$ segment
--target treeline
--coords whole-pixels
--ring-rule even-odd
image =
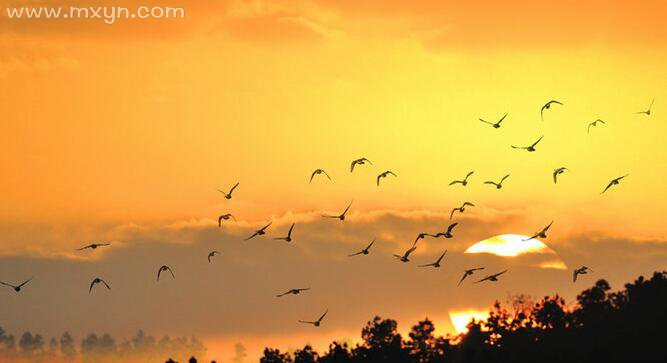
[[[207,350],[201,341],[194,337],[182,337],[172,338],[165,336],[159,339],[147,334],[140,330],[130,341],[126,339],[119,342],[109,334],[98,335],[93,333],[89,334],[77,345],[75,340],[67,331],[58,338],[45,339],[42,335],[25,332],[18,338],[6,332],[0,326],[0,361],[53,362],[71,362],[75,361],[88,362],[156,362],[163,361],[165,356],[173,357],[177,361],[185,362],[189,356],[204,356]]]
[[[434,324],[427,319],[416,324],[405,338],[398,333],[396,321],[377,317],[367,323],[361,332],[362,342],[352,347],[345,343],[332,342],[326,352],[318,353],[309,345],[290,353],[284,353],[277,349],[266,348],[260,362],[265,363],[394,362],[398,363],[429,362],[457,363],[462,362],[619,362],[667,362],[667,350],[663,344],[667,335],[667,272],[657,272],[649,279],[639,278],[619,292],[612,292],[609,284],[601,279],[592,287],[579,293],[575,307],[568,307],[560,296],[547,297],[535,302],[524,296],[514,297],[507,308],[496,301],[486,320],[469,322],[467,333],[454,336],[434,336]]]

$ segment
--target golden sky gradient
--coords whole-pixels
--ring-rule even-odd
[[[239,340],[264,342],[262,336],[281,336],[276,345],[355,335],[373,313],[399,318],[404,328],[427,315],[449,329],[448,310],[482,310],[509,291],[539,294],[561,292],[570,298],[585,285],[570,286],[567,272],[542,272],[555,281],[566,280],[552,289],[534,288],[531,275],[484,293],[452,289],[466,263],[456,260],[473,243],[504,233],[528,235],[555,219],[548,243],[570,267],[584,263],[602,267],[594,270],[614,282],[665,267],[667,27],[662,24],[667,5],[661,1],[174,1],[169,4],[185,7],[186,19],[119,22],[109,26],[97,21],[12,21],[0,16],[0,258],[8,261],[0,270],[2,280],[33,274],[27,260],[65,281],[70,263],[96,274],[95,262],[113,276],[113,267],[127,264],[152,276],[157,256],[149,267],[131,253],[164,248],[175,261],[183,244],[234,250],[227,258],[238,268],[272,263],[261,247],[238,247],[247,232],[268,220],[276,221],[270,234],[281,234],[296,219],[299,238],[323,242],[293,246],[292,253],[270,247],[277,256],[314,259],[303,268],[281,262],[275,266],[283,272],[264,291],[234,293],[232,307],[250,313],[250,308],[276,309],[286,317],[271,321],[265,332],[260,324],[237,330],[221,317],[216,328],[194,313],[192,319],[165,326],[157,315],[140,322],[159,332],[174,330],[205,336],[214,345],[227,347]],[[362,279],[366,284],[402,273],[390,255],[406,248],[422,229],[442,229],[451,209],[468,199],[478,206],[466,210],[456,241],[426,242],[415,259],[428,260],[448,247],[455,266],[444,273],[448,291],[424,294],[412,289],[440,288],[445,284],[422,277],[408,290],[417,296],[413,301],[374,306],[368,302],[383,295],[393,285],[386,280],[353,300],[364,307],[315,333],[291,322],[316,315],[327,305],[334,311],[337,303],[310,296],[312,304],[299,305],[299,312],[284,304],[277,308],[260,300],[298,284],[294,279],[318,261],[332,271],[349,261],[328,254],[352,253],[375,236],[388,242],[370,264],[379,271]],[[76,326],[77,332],[98,329],[121,333],[137,330],[132,322],[152,301],[131,313]],[[91,241],[112,240],[120,251],[82,257],[70,251]],[[59,332],[67,328],[57,317],[47,323],[10,321],[9,326]],[[341,210],[354,199],[347,226],[319,220],[320,212]],[[240,222],[218,231],[215,219],[221,212],[233,212]],[[323,270],[311,275],[308,283],[342,284]],[[312,169],[324,168],[334,180],[308,182]],[[527,145],[544,135],[534,154],[511,149],[510,145]],[[471,184],[464,188],[447,184],[474,169]],[[599,194],[611,179],[629,173],[631,176],[602,196]],[[230,202],[215,190],[241,182]],[[502,191],[481,183],[511,174]],[[239,286],[260,282],[263,272],[237,278]],[[571,169],[554,186],[550,173],[560,165]],[[352,159],[367,157],[374,163],[348,172]],[[340,275],[349,279],[367,273],[362,263]],[[540,120],[540,107],[551,98],[561,101]],[[375,185],[375,176],[388,168],[399,175]],[[177,311],[191,302],[171,295],[176,301],[161,312]],[[497,131],[477,119],[495,120],[510,113]],[[24,307],[13,295],[8,310],[20,314]],[[190,293],[208,300],[203,282]],[[645,110],[654,98],[653,113],[648,117],[634,113]],[[585,131],[597,117],[608,123]],[[38,296],[23,295],[38,310]],[[631,257],[622,271],[614,270],[619,261]],[[123,6],[145,5],[142,1],[124,1]],[[507,263],[527,268],[518,257]]]

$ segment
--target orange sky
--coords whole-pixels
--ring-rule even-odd
[[[426,243],[414,257],[427,260],[449,247],[454,262],[470,244],[503,233],[529,234],[555,219],[548,243],[570,266],[584,263],[600,266],[601,274],[617,283],[664,266],[666,195],[662,180],[667,176],[665,104],[667,26],[662,25],[667,4],[660,1],[574,2],[505,1],[496,3],[440,1],[230,1],[202,2],[172,1],[186,10],[185,20],[120,21],[112,26],[96,21],[11,21],[0,15],[0,187],[4,194],[0,209],[0,279],[18,280],[39,270],[79,289],[68,270],[75,265],[89,272],[114,274],[115,267],[129,265],[133,273],[153,274],[154,265],[183,253],[183,242],[204,253],[207,247],[226,248],[242,286],[262,280],[262,273],[239,273],[252,265],[273,263],[260,247],[239,247],[237,241],[255,226],[274,219],[277,234],[297,220],[311,244],[295,245],[292,252],[270,247],[281,259],[312,258],[333,271],[349,261],[329,256],[356,249],[376,235],[388,243],[380,250],[388,256],[405,248],[422,229],[443,228],[451,208],[469,199],[478,205],[465,213],[460,234],[454,241]],[[79,331],[97,329],[130,334],[134,329],[133,314],[148,313],[142,324],[159,332],[175,330],[202,335],[221,345],[279,335],[293,337],[296,342],[355,334],[374,313],[404,319],[404,328],[427,315],[442,317],[440,324],[452,328],[447,318],[450,309],[482,309],[511,291],[538,294],[557,292],[574,294],[580,288],[565,283],[553,289],[535,289],[530,279],[517,278],[491,292],[462,293],[451,302],[451,291],[426,294],[431,301],[390,302],[376,308],[367,301],[385,297],[388,281],[369,291],[358,309],[337,318],[317,336],[291,322],[317,314],[346,284],[298,306],[300,311],[259,301],[303,277],[304,270],[280,262],[281,280],[262,284],[267,291],[241,293],[231,305],[249,315],[252,307],[285,314],[264,331],[256,323],[241,331],[218,320],[215,328],[197,315],[166,327],[150,311],[150,295],[138,310],[76,326]],[[95,240],[112,240],[121,248],[89,259],[72,253],[72,249]],[[354,199],[350,220],[343,226],[320,221],[319,213],[341,209]],[[371,264],[380,280],[400,271],[390,257],[376,257]],[[217,214],[230,211],[241,221],[224,232],[215,227]],[[335,272],[321,271],[304,283],[339,284]],[[335,181],[307,183],[312,169],[323,167]],[[511,144],[528,144],[545,134],[535,154],[510,149]],[[240,181],[234,200],[226,201],[216,190]],[[55,333],[67,329],[57,320],[29,327]],[[629,173],[629,177],[607,194],[599,196],[609,179]],[[399,175],[376,188],[375,175],[389,168]],[[478,122],[478,117],[494,120],[510,113],[499,131]],[[512,174],[501,192],[480,183]],[[565,104],[551,109],[540,122],[539,107],[552,98]],[[374,161],[349,174],[349,163],[362,155]],[[441,273],[455,283],[467,260]],[[446,185],[475,169],[467,188]],[[527,267],[533,263],[507,257],[489,262]],[[554,186],[551,171],[562,165],[571,170]],[[159,251],[149,267],[132,255]],[[8,309],[21,316],[25,305],[13,296]],[[420,278],[417,288],[440,288],[442,283]],[[586,133],[586,125],[599,117],[608,123]],[[179,299],[164,311],[183,309],[189,302]],[[144,5],[136,1],[97,1],[102,4]],[[204,284],[190,293],[207,300]],[[651,117],[634,113],[646,109],[655,98]],[[614,267],[625,258],[631,258],[620,272]],[[10,328],[27,328],[17,321],[9,321]],[[29,305],[39,309],[36,291]],[[44,1],[48,4],[69,5],[73,2]],[[555,271],[542,272],[559,282]],[[397,277],[397,283],[420,271]],[[360,264],[353,273],[368,273]],[[244,305],[242,297],[259,299]]]

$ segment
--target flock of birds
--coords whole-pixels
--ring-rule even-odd
[[[417,249],[418,242],[427,237],[453,239],[453,231],[459,222],[450,223],[443,231],[433,233],[419,233],[410,248],[403,253],[392,255],[399,261],[405,263],[410,262],[409,256]],[[497,282],[499,277],[508,271],[508,269],[488,275],[473,283],[492,282]],[[344,210],[338,215],[323,214],[322,217],[344,221],[353,203],[351,201]],[[243,240],[247,241],[267,234],[266,230],[272,225],[270,221]],[[462,282],[477,272],[486,269],[483,267],[476,267],[463,270],[463,276],[456,286],[460,286]],[[527,241],[539,238],[547,238],[547,232],[552,225],[553,221],[542,229],[523,241]],[[89,285],[89,295],[96,285],[102,284],[108,291],[112,288],[103,278],[95,277]],[[354,172],[355,168],[366,164],[374,165],[369,159],[362,157],[351,162],[350,173]],[[1,281],[0,284],[11,288],[18,293],[33,279],[32,277],[27,280],[16,285]],[[349,258],[361,255],[368,255],[377,239],[373,239],[368,245],[359,251],[348,255]],[[573,282],[577,282],[577,277],[593,271],[588,266],[582,266],[573,270]],[[527,146],[510,146],[514,149],[525,150],[529,152],[535,152],[538,145],[544,136]],[[158,268],[156,281],[159,282],[162,274],[168,272],[172,278],[176,277],[170,266],[163,265]],[[476,205],[466,201],[460,206],[452,209],[449,217],[450,221],[456,212],[463,213],[467,207],[472,207]],[[417,266],[439,268],[447,253],[446,249],[434,262]],[[316,176],[322,175],[331,181],[330,175],[323,169],[317,168],[310,174],[309,184],[313,181]],[[484,181],[483,184],[491,185],[498,189],[502,188],[504,183],[511,175],[507,174],[498,181]],[[619,184],[628,174],[610,180],[600,194],[607,192],[610,188]],[[77,249],[77,251],[92,250],[111,245],[108,243],[92,243]],[[399,177],[392,170],[386,170],[376,176],[376,185],[380,187],[380,181],[388,176]],[[479,117],[479,121],[498,129],[509,114],[505,113],[497,122],[493,123]],[[471,170],[463,179],[450,182],[450,186],[459,184],[464,187],[468,185],[469,179],[475,172]],[[544,120],[544,112],[554,105],[564,105],[556,100],[551,100],[542,106],[540,113],[541,119]],[[222,227],[224,221],[237,220],[230,212],[218,216],[218,227]],[[295,288],[277,295],[278,298],[288,295],[297,295],[311,288]],[[227,200],[232,199],[233,193],[238,187],[240,183],[238,182],[227,191],[217,189]],[[301,323],[308,324],[318,327],[328,313],[328,309],[315,321],[297,320]],[[292,233],[296,223],[292,223],[286,236],[272,239],[293,242]],[[569,170],[565,167],[559,167],[553,171],[553,180],[556,185],[559,176]],[[588,124],[587,130],[589,134],[591,127],[607,124],[602,120],[598,119]],[[647,110],[635,113],[650,116],[654,100],[652,100]],[[215,250],[208,253],[207,259],[210,264],[213,257],[221,253]]]

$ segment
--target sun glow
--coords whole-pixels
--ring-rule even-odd
[[[522,254],[531,253],[543,253],[551,251],[544,243],[536,239],[526,240],[530,237],[526,236],[513,234],[503,234],[486,239],[474,244],[467,249],[464,253],[489,253],[506,257],[514,257]]]
[[[450,319],[457,333],[464,333],[468,331],[467,326],[469,322],[473,319],[479,320],[484,319],[488,316],[488,311],[484,310],[480,310],[468,309],[469,310],[455,311],[450,311],[449,314]]]

